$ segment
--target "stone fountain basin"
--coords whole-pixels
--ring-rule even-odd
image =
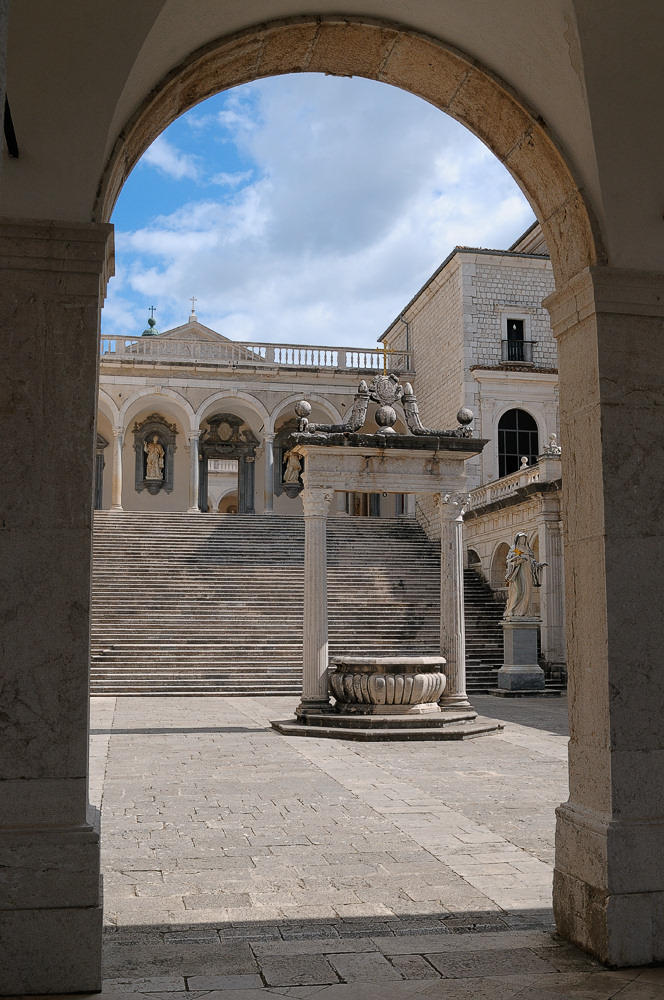
[[[335,711],[347,714],[379,714],[402,715],[433,713],[441,712],[437,702],[445,690],[446,678],[443,669],[447,661],[441,656],[338,656],[330,659],[329,685],[331,693],[336,700]]]

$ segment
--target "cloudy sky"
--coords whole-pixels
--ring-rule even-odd
[[[533,213],[513,180],[483,145],[459,124],[414,96],[377,82],[306,74],[259,81],[213,97],[176,121],[148,150],[125,185],[113,215],[116,231],[116,276],[111,283],[101,325],[106,334],[137,335],[144,327],[151,304],[161,331],[186,321],[192,294],[200,321],[235,340],[370,346],[455,245],[507,247],[533,222]]]

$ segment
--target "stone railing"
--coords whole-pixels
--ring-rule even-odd
[[[201,364],[235,368],[281,368],[362,372],[374,373],[383,371],[410,372],[410,353],[403,351],[385,351],[380,348],[365,349],[361,348],[231,341],[213,342],[142,337],[101,336],[100,346],[102,362],[119,360],[126,361]]]
[[[468,511],[501,501],[521,489],[538,483],[553,482],[561,478],[561,466],[560,457],[544,455],[538,459],[536,464],[520,469],[513,473],[476,488],[470,492],[470,502]]]

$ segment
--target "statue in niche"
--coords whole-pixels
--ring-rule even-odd
[[[532,587],[541,587],[541,572],[546,563],[539,563],[535,558],[534,552],[529,545],[526,533],[520,532],[515,535],[514,542],[507,555],[505,580],[508,587],[508,596],[505,611],[505,618],[526,617],[529,609]]]
[[[283,482],[287,484],[298,484],[302,469],[300,456],[293,451],[289,450],[285,456],[287,463],[283,478]]]
[[[147,456],[146,471],[145,480],[163,480],[164,472],[164,459],[165,451],[159,440],[158,436],[154,434],[151,441],[144,442],[144,451]]]

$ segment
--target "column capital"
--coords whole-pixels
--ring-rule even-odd
[[[454,520],[463,516],[469,505],[471,500],[470,492],[457,492],[436,494],[434,497],[434,504],[439,507],[442,517],[446,520]]]
[[[114,439],[121,438],[124,436],[124,426],[112,426],[112,432]]]
[[[322,517],[324,518],[328,516],[329,505],[333,499],[334,491],[319,488],[309,489],[305,488],[301,494],[304,512],[304,517]]]
[[[579,272],[565,285],[544,299],[543,304],[550,314],[554,335],[558,338],[593,314],[603,313],[659,317],[664,317],[664,273],[594,265]]]
[[[264,432],[263,436],[263,440],[266,442],[272,443],[274,442],[275,434],[274,432]]]
[[[59,297],[68,290],[68,277],[76,275],[79,279],[71,289],[77,297],[91,297],[96,300],[100,292],[103,299],[109,278],[115,273],[114,242],[114,228],[112,224],[5,218],[0,218],[0,270],[34,270],[43,273],[44,279],[40,290],[43,295]],[[87,287],[80,281],[80,275],[88,275],[92,280]],[[50,272],[55,277],[52,281],[47,277]]]

